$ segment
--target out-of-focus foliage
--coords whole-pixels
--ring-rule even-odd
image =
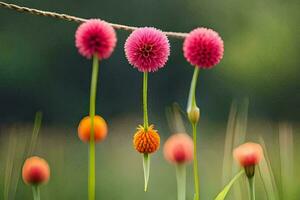
[[[111,127],[108,139],[97,146],[97,188],[97,199],[108,199],[113,200],[158,199],[173,200],[177,198],[175,168],[164,160],[161,149],[151,157],[152,162],[148,192],[143,191],[144,185],[142,163],[142,156],[135,151],[132,146],[132,130],[138,119],[127,117],[110,122],[119,126]],[[44,200],[86,199],[87,191],[88,150],[87,145],[83,143],[77,138],[76,130],[60,127],[50,127],[42,126],[35,154],[46,158],[49,162],[52,172],[49,184],[41,188],[42,196]],[[271,169],[275,178],[276,184],[282,200],[298,200],[300,195],[299,191],[300,181],[295,177],[299,177],[300,162],[299,157],[295,157],[290,153],[284,157],[279,156],[279,151],[286,152],[291,151],[290,147],[279,145],[278,125],[267,122],[250,121],[246,140],[260,142],[259,137],[265,138],[266,153]],[[16,126],[1,129],[2,133],[8,133],[0,137],[0,194],[3,195],[7,191],[11,200],[15,196],[17,200],[32,199],[31,188],[23,183],[20,176],[21,168],[25,155],[26,145],[30,140],[32,126]],[[199,169],[201,182],[200,187],[201,198],[213,200],[226,184],[222,184],[222,165],[227,163],[223,162],[224,155],[225,125],[209,124],[201,126],[199,138],[199,158],[200,164]],[[268,177],[269,171],[265,171],[266,167],[262,165],[261,172],[256,174],[256,183],[257,199],[267,199],[267,194],[265,187],[269,188],[273,181],[261,178],[261,173]],[[236,200],[247,199],[247,190],[236,197],[236,188],[247,185],[247,180],[242,176],[229,192],[229,199]],[[188,165],[187,170],[187,199],[193,199],[193,184],[192,165]],[[293,127],[294,137],[293,141],[294,145],[293,152],[299,152],[299,135],[299,125]],[[281,176],[287,172],[294,173],[293,177]],[[287,160],[293,160],[293,164],[283,162]],[[290,131],[286,137],[291,142]],[[286,188],[286,182],[293,187]],[[163,144],[167,137],[162,137]],[[237,168],[237,164],[233,162],[233,166]],[[264,179],[266,184],[262,184]]]

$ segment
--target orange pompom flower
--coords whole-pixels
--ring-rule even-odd
[[[22,170],[22,176],[25,183],[31,185],[37,185],[45,183],[47,183],[50,177],[50,169],[48,163],[43,159],[39,157],[35,156],[27,159],[24,164]]]
[[[187,163],[193,160],[193,140],[186,134],[180,133],[172,135],[165,143],[164,146],[164,156],[166,160],[172,163],[178,164],[182,164]]]
[[[107,135],[108,129],[107,125],[104,119],[100,116],[96,115],[94,118],[94,141],[97,142],[101,141],[105,139]],[[85,117],[80,121],[78,128],[78,135],[81,140],[85,142],[87,142],[90,140],[91,124],[91,120],[89,116]]]
[[[154,130],[154,125],[150,125],[146,130],[143,126],[140,125],[137,129],[137,131],[134,136],[133,141],[134,147],[138,152],[146,154],[152,153],[158,150],[160,145],[160,137],[157,131],[158,130]]]

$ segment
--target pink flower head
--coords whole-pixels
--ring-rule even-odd
[[[241,145],[234,149],[233,155],[235,159],[241,166],[245,167],[257,165],[261,160],[263,156],[263,152],[262,147],[258,144],[249,142]]]
[[[166,159],[167,160],[172,163],[176,163],[178,164],[185,163],[189,162],[193,160],[193,143],[192,139],[186,134],[180,133],[179,134],[175,134],[170,137],[166,142],[164,145],[164,155]]]
[[[183,46],[184,55],[188,62],[200,68],[208,69],[213,67],[214,66],[219,63],[223,56],[224,48],[223,40],[221,38],[218,34],[218,33],[211,29],[203,28],[197,28],[190,32],[185,39]]]
[[[22,175],[23,179],[26,184],[36,185],[48,182],[48,181],[50,177],[50,169],[48,163],[43,159],[39,157],[35,156],[28,158],[25,162],[22,169]]]
[[[132,32],[125,42],[125,53],[129,63],[142,72],[152,72],[156,71],[160,68],[164,67],[167,61],[170,54],[170,47],[168,39],[166,35],[161,31],[155,28],[147,27],[143,28],[140,28]]]
[[[78,50],[81,55],[89,59],[90,58],[94,55],[96,54],[100,59],[105,59],[109,57],[112,53],[116,45],[117,37],[116,39],[116,34],[112,26],[107,23],[107,22],[97,19],[91,19],[81,24],[78,28],[75,35],[75,43]]]

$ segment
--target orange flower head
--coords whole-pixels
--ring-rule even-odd
[[[48,163],[43,159],[39,157],[35,156],[27,159],[24,164],[22,170],[22,177],[25,183],[31,185],[38,185],[43,183],[47,183],[50,177],[50,169]]]
[[[108,130],[107,125],[104,119],[101,117],[97,115],[94,118],[94,138],[95,142],[98,142],[103,140],[106,138]],[[85,142],[87,142],[90,140],[91,124],[91,120],[89,116],[87,116],[80,121],[78,128],[78,135],[81,140]]]
[[[263,150],[261,146],[261,145],[254,143],[249,142],[241,145],[234,149],[233,155],[236,161],[243,167],[247,167],[257,165],[261,160],[263,156]]]
[[[158,130],[154,130],[154,125],[150,125],[146,130],[143,126],[140,125],[137,129],[137,131],[134,136],[133,141],[134,147],[138,152],[146,154],[151,153],[152,153],[158,150],[160,145],[160,137],[157,131]]]

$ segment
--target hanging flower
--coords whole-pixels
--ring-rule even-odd
[[[184,41],[183,48],[184,56],[190,64],[201,68],[208,69],[214,66],[219,63],[223,56],[224,48],[223,40],[218,34],[218,33],[211,29],[203,28],[196,28],[188,34]]]
[[[105,59],[109,57],[112,53],[116,45],[117,40],[115,31],[111,25],[104,21],[97,19],[90,19],[79,26],[76,32],[75,37],[75,43],[78,50],[81,55],[89,59],[94,55],[97,55],[99,59]]]
[[[125,43],[125,53],[129,63],[142,72],[153,72],[165,66],[166,63],[170,54],[170,47],[168,39],[166,35],[161,31],[155,28],[149,27],[140,28],[132,32],[130,36],[127,39]]]

